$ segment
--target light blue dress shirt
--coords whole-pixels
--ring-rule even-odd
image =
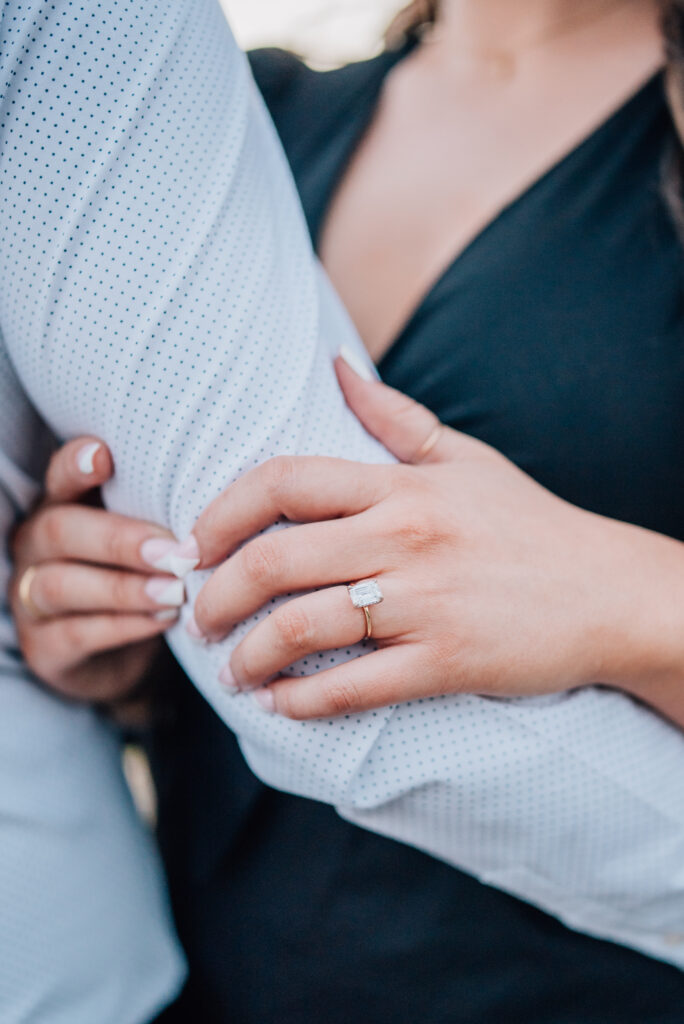
[[[277,453],[319,453],[378,463],[390,458],[362,429],[341,400],[331,359],[343,342],[364,358],[359,340],[313,257],[295,191],[271,122],[214,0],[15,3],[3,6],[0,123],[0,470],[3,531],[29,499],[46,437],[95,433],[112,446],[117,474],[105,497],[111,508],[167,524],[181,537],[207,502],[244,470]],[[622,695],[593,689],[536,700],[491,700],[462,695],[417,702],[328,722],[295,723],[264,714],[249,697],[226,695],[216,676],[250,622],[220,645],[199,646],[178,626],[169,639],[191,678],[238,737],[252,769],[273,786],[328,802],[357,824],[410,843],[549,911],[575,927],[684,966],[684,736]],[[0,726],[0,1021],[137,1022],[176,988],[182,971],[166,915],[157,862],[124,792],[113,739],[88,711],[67,707],[25,682],[4,615]],[[354,648],[310,659],[302,672],[364,653]],[[194,572],[187,580],[192,601],[206,576]]]

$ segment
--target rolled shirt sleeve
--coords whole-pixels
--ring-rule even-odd
[[[6,3],[23,16],[3,21],[0,322],[22,385],[58,437],[95,432],[112,447],[117,473],[105,496],[110,508],[162,522],[183,537],[207,502],[248,468],[280,453],[335,455],[374,464],[390,458],[361,428],[344,403],[333,374],[332,357],[342,343],[363,349],[314,258],[289,172],[267,114],[217,5],[209,0],[165,5],[142,0],[77,10],[69,4]],[[624,696],[596,689],[525,702],[452,695],[324,722],[297,723],[265,715],[248,696],[229,697],[217,681],[218,672],[255,617],[220,645],[198,646],[179,625],[169,636],[174,651],[194,682],[237,736],[254,772],[272,786],[333,804],[344,817],[427,851],[558,916],[575,927],[684,966],[684,736]],[[356,648],[319,655],[297,668],[307,672],[363,653]],[[196,572],[187,581],[192,602],[207,575]]]

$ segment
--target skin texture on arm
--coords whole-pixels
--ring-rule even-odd
[[[360,343],[316,266],[290,178],[271,125],[217,7],[207,2],[164,6],[138,1],[79,24],[80,76],[54,91],[53,109],[30,120],[30,136],[15,150],[22,100],[40,93],[40,42],[66,13],[31,4],[32,18],[19,23],[6,19],[1,61],[9,87],[3,99],[0,313],[6,344],[26,392],[59,436],[98,435],[110,446],[117,473],[105,496],[110,509],[161,523],[182,538],[205,506],[239,475],[275,454],[333,455],[371,464],[393,461],[345,406],[334,375],[332,357],[344,342],[361,356]],[[251,697],[228,695],[217,676],[253,619],[220,644],[204,647],[178,626],[169,636],[173,649],[195,683],[238,737],[251,767],[269,784],[333,804],[352,820],[415,845],[561,916],[567,923],[678,962],[684,958],[663,939],[683,916],[679,869],[684,859],[684,738],[618,693],[588,691],[527,701],[498,701],[472,696],[437,698],[328,721],[301,723],[266,715]],[[126,42],[127,73],[136,84],[136,107],[119,104],[119,17],[123,11],[156,31]],[[358,646],[310,660],[301,672],[362,654]],[[53,31],[60,63],[71,66],[72,41]],[[208,575],[196,572],[186,582],[193,602]],[[262,579],[271,567],[257,562],[249,571]]]

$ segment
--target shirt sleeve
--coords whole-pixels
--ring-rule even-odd
[[[22,23],[5,21],[3,47],[0,321],[22,384],[59,437],[89,432],[102,436],[113,449],[117,475],[106,496],[110,508],[162,522],[183,537],[205,504],[245,470],[278,453],[325,454],[376,464],[390,458],[348,412],[336,385],[331,358],[343,342],[363,352],[350,324],[315,261],[289,172],[264,107],[218,7],[209,0],[171,4],[138,0],[79,11],[67,4],[21,4]],[[198,646],[180,626],[169,636],[174,651],[194,682],[238,738],[253,771],[272,786],[333,804],[348,819],[413,845],[549,911],[573,926],[684,966],[684,786],[684,736],[623,696],[595,689],[538,700],[492,700],[471,696],[435,698],[332,721],[296,723],[264,714],[248,696],[229,697],[217,681],[218,672],[256,616],[220,645]],[[363,652],[355,648],[322,654],[297,668],[309,672]],[[207,576],[198,572],[187,581],[191,602]]]
[[[152,1017],[178,991],[184,971],[167,908],[160,867],[151,841],[135,814],[121,772],[121,753],[115,735],[89,710],[73,708],[39,688],[22,663],[6,601],[10,567],[6,547],[9,529],[34,498],[52,438],[23,395],[0,340],[0,731],[0,1019],[8,1024],[48,1018],[56,1024],[131,1024]]]

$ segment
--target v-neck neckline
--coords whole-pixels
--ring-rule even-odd
[[[655,89],[663,90],[663,70],[659,69],[648,77],[577,143],[571,147],[498,209],[487,221],[447,262],[421,296],[378,360],[377,367],[381,370],[450,279],[489,238],[497,230],[516,212],[594,146]],[[346,98],[346,111],[362,110],[357,122],[336,162],[335,172],[331,177],[314,226],[313,239],[317,252],[331,206],[347,171],[374,118],[387,75],[414,50],[419,41],[412,37],[397,51],[385,51],[367,64],[373,75],[370,80],[364,75],[358,87]]]

